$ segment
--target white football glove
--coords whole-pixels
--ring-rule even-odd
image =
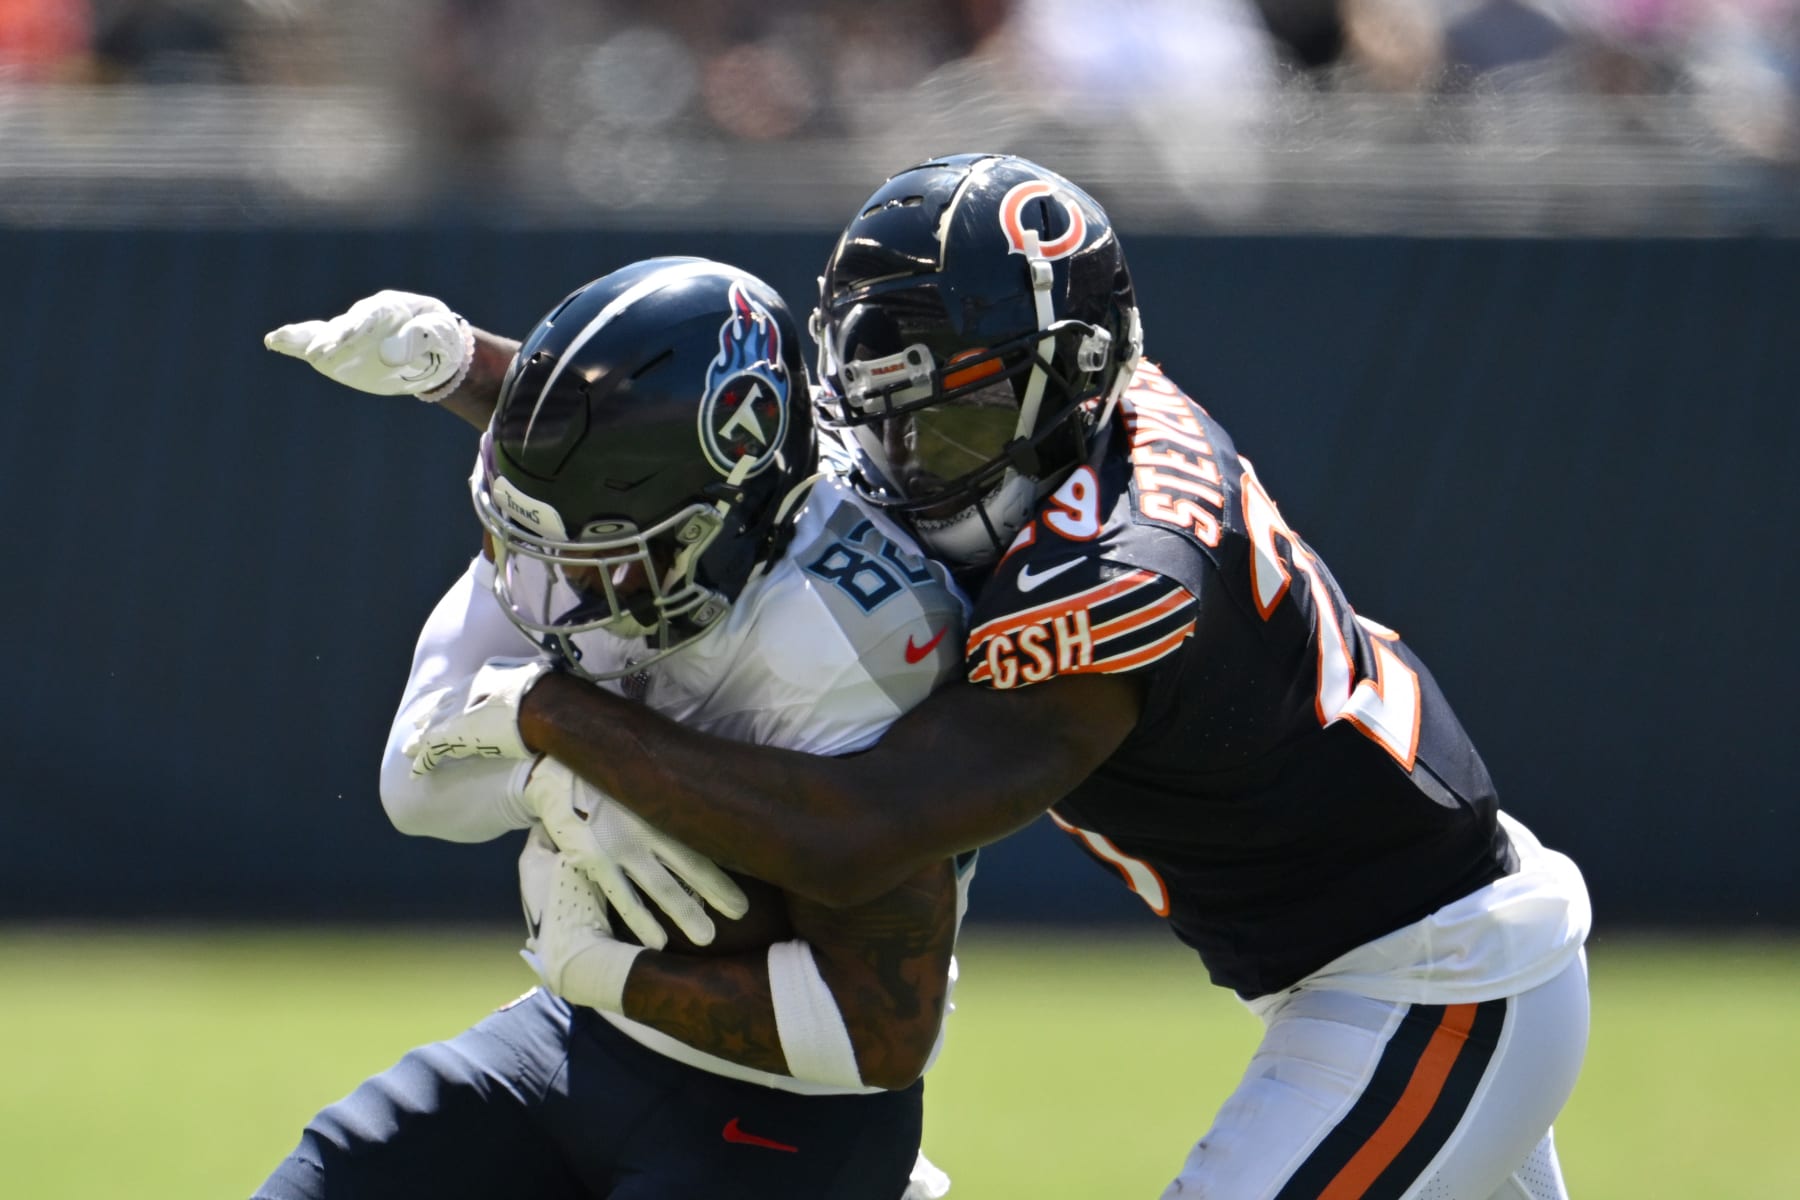
[[[735,920],[748,912],[748,899],[738,884],[712,861],[651,826],[555,759],[544,757],[534,767],[523,789],[522,805],[536,817],[565,860],[599,888],[617,916],[647,948],[660,949],[667,945],[667,933],[645,900],[645,895],[696,945],[711,944],[717,929],[698,898]]]
[[[542,826],[534,823],[530,828],[518,864],[521,904],[528,929],[527,948],[531,948],[540,931],[545,911],[548,904],[560,854]]]
[[[621,1011],[623,991],[633,961],[644,947],[618,942],[612,935],[601,897],[581,870],[558,855],[547,867],[542,846],[530,839],[520,860],[521,888],[529,921],[533,912],[534,889],[546,892],[536,910],[538,915],[521,955],[550,991],[573,1003],[614,1012]]]
[[[412,395],[435,403],[456,389],[466,376],[475,349],[474,334],[467,322],[434,297],[385,289],[354,303],[346,312],[328,320],[313,320],[284,325],[265,335],[266,348],[305,360],[321,373],[353,389],[380,395]]]
[[[432,694],[437,698],[425,708],[400,750],[412,760],[412,775],[421,776],[452,760],[471,757],[523,760],[533,757],[518,730],[518,710],[528,689],[555,666],[546,658],[495,658],[487,660],[470,679]]]

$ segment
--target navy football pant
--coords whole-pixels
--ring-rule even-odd
[[[589,1010],[570,1007],[539,989],[448,1041],[421,1047],[312,1119],[298,1146],[256,1193],[257,1200],[316,1200],[398,1198],[678,1200],[684,1198],[897,1200],[906,1189],[921,1135],[922,1082],[902,1092],[811,1098],[732,1080],[674,1062],[642,1047]]]

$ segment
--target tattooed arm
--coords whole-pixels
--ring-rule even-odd
[[[437,402],[438,407],[453,414],[478,430],[486,430],[498,399],[500,385],[505,373],[521,344],[477,328],[472,330],[475,346],[468,374],[457,388]]]
[[[821,976],[831,989],[850,1036],[861,1076],[865,1084],[891,1089],[907,1087],[922,1074],[943,1018],[956,926],[957,893],[953,865],[947,861],[926,868],[874,901],[848,908],[831,908],[788,895],[788,913],[796,936],[809,942]],[[715,958],[646,950],[634,960],[624,989],[623,1014],[710,1054],[773,1073],[790,1074],[778,1033],[770,993],[766,952],[753,952]]]

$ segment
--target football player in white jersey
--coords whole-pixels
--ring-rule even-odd
[[[786,307],[759,279],[706,259],[658,259],[631,265],[575,291],[540,322],[512,359],[470,483],[488,547],[441,600],[423,629],[382,767],[382,802],[402,831],[468,842],[531,829],[520,870],[532,963],[547,984],[450,1041],[420,1049],[318,1115],[258,1196],[662,1197],[680,1195],[893,1197],[942,1194],[948,1182],[918,1154],[922,1074],[939,1049],[973,856],[929,864],[867,905],[834,909],[733,877],[637,820],[552,757],[526,750],[513,727],[473,724],[451,738],[421,732],[554,672],[721,736],[831,755],[858,751],[959,667],[965,602],[945,569],[924,559],[898,527],[838,479],[819,476],[806,369]],[[641,902],[641,887],[675,924],[671,932]],[[453,319],[438,332],[454,342],[470,335]]]
[[[657,827],[753,875],[830,904],[858,903],[928,862],[996,840],[1045,812],[1125,883],[1264,1021],[1265,1035],[1239,1086],[1175,1171],[1166,1195],[1279,1199],[1558,1200],[1566,1194],[1549,1127],[1573,1088],[1586,1045],[1588,897],[1578,869],[1502,811],[1481,760],[1424,664],[1396,632],[1358,613],[1214,417],[1141,356],[1141,320],[1119,239],[1102,208],[1066,178],[1014,156],[966,154],[927,162],[891,178],[858,209],[826,267],[814,327],[826,418],[847,437],[856,489],[915,530],[922,544],[977,591],[963,684],[940,688],[863,755],[830,759],[715,739],[551,676],[493,703],[535,749],[551,752]],[[457,402],[479,404],[493,385],[480,370],[459,385]],[[495,713],[447,715],[433,733],[445,737]],[[393,363],[419,361],[396,342]]]

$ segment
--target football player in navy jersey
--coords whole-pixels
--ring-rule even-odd
[[[1578,869],[1501,810],[1484,765],[1423,662],[1396,632],[1357,611],[1216,419],[1143,356],[1140,318],[1120,241],[1103,209],[1069,180],[1016,156],[958,154],[893,176],[857,210],[826,266],[812,329],[819,346],[820,417],[847,445],[851,482],[977,589],[963,683],[939,689],[864,754],[834,759],[725,742],[551,674],[498,707],[529,747],[554,754],[653,824],[730,866],[826,904],[858,904],[934,860],[997,840],[1045,813],[1137,894],[1265,1024],[1265,1035],[1239,1085],[1188,1153],[1165,1194],[1233,1198],[1557,1198],[1565,1195],[1550,1128],[1574,1085],[1586,1044],[1588,899]],[[480,375],[463,384],[462,401],[481,402]]]

